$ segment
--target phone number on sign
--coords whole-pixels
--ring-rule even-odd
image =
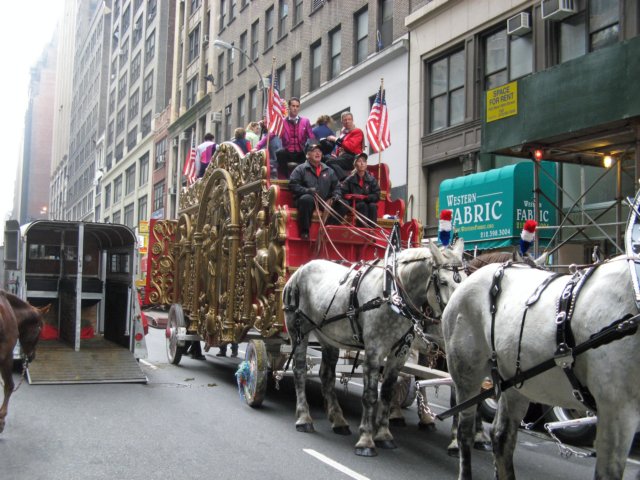
[[[480,232],[480,237],[481,239],[490,238],[501,236],[505,236],[510,235],[510,230],[507,228],[503,228],[501,229],[494,229]]]

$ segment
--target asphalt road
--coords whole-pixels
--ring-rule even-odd
[[[418,431],[415,405],[407,410],[408,427],[392,429],[399,449],[381,450],[375,459],[354,456],[355,433],[346,437],[334,435],[323,411],[319,383],[311,380],[308,390],[316,431],[313,435],[296,432],[294,426],[295,393],[290,379],[283,380],[280,390],[271,387],[262,408],[252,409],[241,400],[233,376],[240,359],[216,358],[216,348],[206,354],[206,360],[198,361],[185,357],[179,366],[169,365],[166,359],[163,330],[151,329],[148,336],[149,358],[141,363],[150,382],[146,385],[109,384],[53,386],[23,384],[12,398],[7,425],[0,437],[0,479],[84,479],[321,479],[453,479],[457,477],[457,460],[446,455],[450,423],[440,424],[436,432],[426,433]],[[554,444],[536,435],[521,433],[515,459],[518,478],[578,480],[592,477],[595,459],[561,458]],[[356,379],[347,392],[340,388],[339,397],[352,430],[356,433],[360,414],[359,385]],[[493,479],[490,453],[475,452],[473,466],[476,479]],[[640,462],[632,459],[627,466],[626,479],[639,479]],[[433,408],[442,409],[449,403],[446,393],[443,389]]]

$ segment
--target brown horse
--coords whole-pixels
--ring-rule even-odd
[[[13,294],[0,290],[0,371],[4,385],[4,399],[0,411],[0,433],[4,430],[6,416],[7,416],[9,399],[14,390],[14,383],[12,375],[13,361],[13,350],[19,338],[24,360],[27,364],[35,358],[35,350],[43,323],[42,316],[48,312],[51,305],[41,308],[34,307]]]

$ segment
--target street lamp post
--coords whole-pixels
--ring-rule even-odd
[[[262,90],[263,100],[263,104],[262,115],[264,115],[266,110],[266,101],[267,99],[265,89],[265,83],[264,78],[259,70],[251,58],[246,51],[239,48],[234,45],[219,39],[215,39],[213,43],[214,46],[228,50],[236,50],[242,54],[248,60],[250,64],[254,69],[258,76],[259,80],[258,86]]]

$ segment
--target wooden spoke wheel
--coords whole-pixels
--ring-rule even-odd
[[[185,327],[184,314],[180,304],[173,304],[170,309],[168,317],[168,321],[166,329],[166,349],[169,362],[174,365],[178,365],[180,363],[182,356],[186,350],[186,346],[180,345],[177,338],[178,332],[178,327]]]
[[[244,385],[244,396],[248,405],[252,407],[259,407],[264,400],[267,388],[268,372],[268,357],[265,343],[261,340],[251,340],[248,344],[245,356],[245,360],[249,366],[249,377]]]

